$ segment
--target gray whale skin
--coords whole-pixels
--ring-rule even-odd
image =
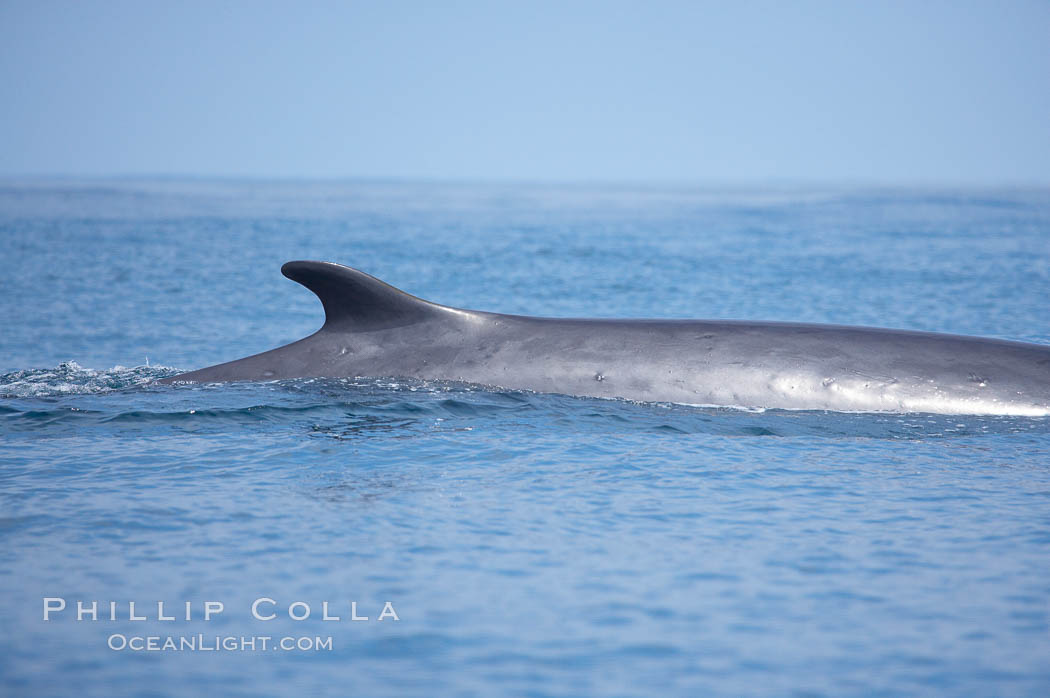
[[[312,336],[264,353],[167,378],[163,382],[255,381],[307,377],[398,377],[466,382],[496,387],[581,396],[733,407],[1042,416],[1050,415],[1050,346],[936,333],[827,325],[709,320],[639,320],[539,318],[451,308],[416,298],[360,271],[333,263],[297,260],[284,265],[281,273],[317,294],[327,315],[323,327]]]

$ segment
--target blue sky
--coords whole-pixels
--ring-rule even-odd
[[[279,177],[345,177],[722,182],[1050,183],[1050,3],[1046,2],[579,2],[68,2],[0,0],[0,175],[46,174],[99,175],[168,174]]]

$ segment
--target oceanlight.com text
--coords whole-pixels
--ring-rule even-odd
[[[129,635],[115,633],[108,637],[107,644],[110,649],[116,651],[149,652],[178,651],[201,652],[244,652],[277,651],[294,652],[333,651],[332,636],[286,636],[282,637],[264,636],[224,636],[197,634],[193,635],[173,635],[151,636]]]

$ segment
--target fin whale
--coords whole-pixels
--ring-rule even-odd
[[[710,320],[637,320],[540,318],[452,308],[414,297],[356,269],[326,262],[294,261],[284,265],[281,273],[317,294],[323,306],[326,320],[318,332],[294,343],[252,356],[167,378],[162,383],[252,381],[307,377],[404,377],[467,382],[496,387],[583,396],[720,406],[847,411],[871,411],[1050,416],[1050,346],[948,334],[830,325]]]

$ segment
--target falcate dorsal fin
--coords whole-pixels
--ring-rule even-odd
[[[334,263],[314,261],[292,261],[283,265],[281,271],[284,276],[303,285],[317,295],[324,307],[326,319],[323,329],[334,329],[356,331],[371,331],[409,325],[432,317],[457,312],[452,309],[417,298],[361,271]]]

